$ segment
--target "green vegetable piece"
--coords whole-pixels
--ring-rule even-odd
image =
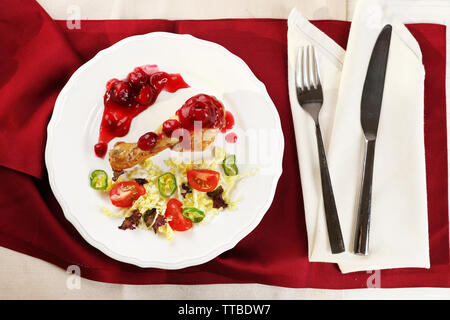
[[[90,185],[93,189],[98,190],[104,190],[107,188],[108,184],[108,177],[107,173],[103,170],[94,170],[90,175]]]
[[[236,164],[236,156],[234,155],[229,155],[223,160],[222,165],[224,172],[227,176],[234,176],[238,174],[238,168]]]
[[[189,208],[184,208],[182,212],[183,216],[195,223],[201,222],[203,219],[205,215],[204,212],[196,208],[188,207]]]
[[[163,197],[168,198],[176,191],[177,187],[176,179],[174,175],[170,172],[166,172],[158,177],[158,188],[160,193]]]

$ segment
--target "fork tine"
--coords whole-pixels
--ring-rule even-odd
[[[302,48],[302,72],[304,87],[309,90],[311,88],[310,83],[310,69],[308,49],[309,46]]]
[[[303,91],[304,89],[302,74],[303,74],[302,61],[302,48],[299,48],[298,51],[297,57],[296,76],[296,84],[297,90]]]
[[[315,47],[313,45],[312,49],[312,53],[313,63],[314,70],[315,86],[316,88],[320,86],[321,86],[320,77],[319,73],[317,60]]]
[[[308,46],[308,57],[309,71],[310,85],[311,89],[313,88],[317,88],[316,79],[316,71],[314,57],[313,50],[314,50],[313,46]]]
[[[313,89],[317,89],[321,88],[321,84],[316,53],[315,47],[312,45],[308,45],[299,48],[297,55],[297,62],[295,78],[296,83],[297,93],[300,94]]]

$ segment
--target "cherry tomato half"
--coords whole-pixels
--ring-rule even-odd
[[[144,195],[146,191],[143,186],[134,181],[124,181],[118,183],[113,186],[110,192],[110,196],[111,202],[114,206],[121,207],[131,207],[134,201],[138,199],[142,195]]]
[[[182,203],[178,200],[173,198],[168,201],[165,213],[165,217],[170,221],[168,222],[171,228],[176,231],[185,231],[191,229],[193,224],[192,221],[183,216],[182,211]]]
[[[219,182],[220,177],[220,173],[216,171],[204,169],[193,169],[187,171],[187,178],[190,185],[195,189],[202,192],[209,192],[215,190]]]

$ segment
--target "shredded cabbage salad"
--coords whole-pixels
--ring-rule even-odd
[[[150,157],[139,165],[121,176],[114,182],[109,177],[107,188],[103,191],[108,192],[119,182],[137,179],[144,179],[148,182],[142,185],[145,189],[145,193],[135,200],[130,208],[118,208],[114,210],[104,207],[101,208],[102,213],[113,218],[127,218],[137,211],[143,215],[150,210],[156,209],[156,214],[164,216],[166,210],[167,204],[170,199],[175,198],[182,203],[183,208],[195,208],[204,212],[204,218],[198,223],[203,224],[208,223],[212,217],[224,210],[234,210],[238,203],[243,199],[233,200],[231,196],[232,192],[238,181],[255,173],[257,169],[242,174],[230,175],[224,174],[221,165],[227,155],[224,149],[216,147],[213,152],[213,158],[196,162],[183,162],[175,158],[170,158],[164,162],[168,169],[163,169],[154,163]],[[187,171],[192,169],[205,169],[214,170],[220,172],[220,177],[218,185],[223,188],[222,196],[227,205],[226,209],[213,207],[214,201],[206,192],[202,192],[192,188],[189,193],[183,192],[183,184],[188,186]],[[173,194],[169,198],[162,195],[158,186],[158,178],[162,175],[168,172],[172,173],[176,180],[176,188]],[[171,241],[176,233],[167,222],[154,230],[141,220],[136,227],[142,229],[153,231],[164,236]]]

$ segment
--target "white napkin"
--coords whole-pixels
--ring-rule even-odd
[[[309,22],[294,8],[288,19],[288,69],[290,98],[296,137],[307,227],[309,256],[310,261],[337,262],[343,273],[366,270],[411,267],[429,268],[429,256],[423,113],[424,89],[424,71],[420,49],[416,41],[409,31],[390,14],[388,2],[381,0],[360,1],[355,10],[346,51]],[[393,27],[376,147],[373,183],[369,256],[353,255],[354,236],[361,184],[364,153],[364,137],[360,122],[361,94],[372,49],[383,26],[389,22]],[[323,205],[319,166],[313,120],[298,104],[295,91],[295,69],[298,48],[309,44],[315,46],[324,94],[324,104],[321,111],[320,120],[337,207],[346,249],[345,253],[333,256],[330,249]]]

